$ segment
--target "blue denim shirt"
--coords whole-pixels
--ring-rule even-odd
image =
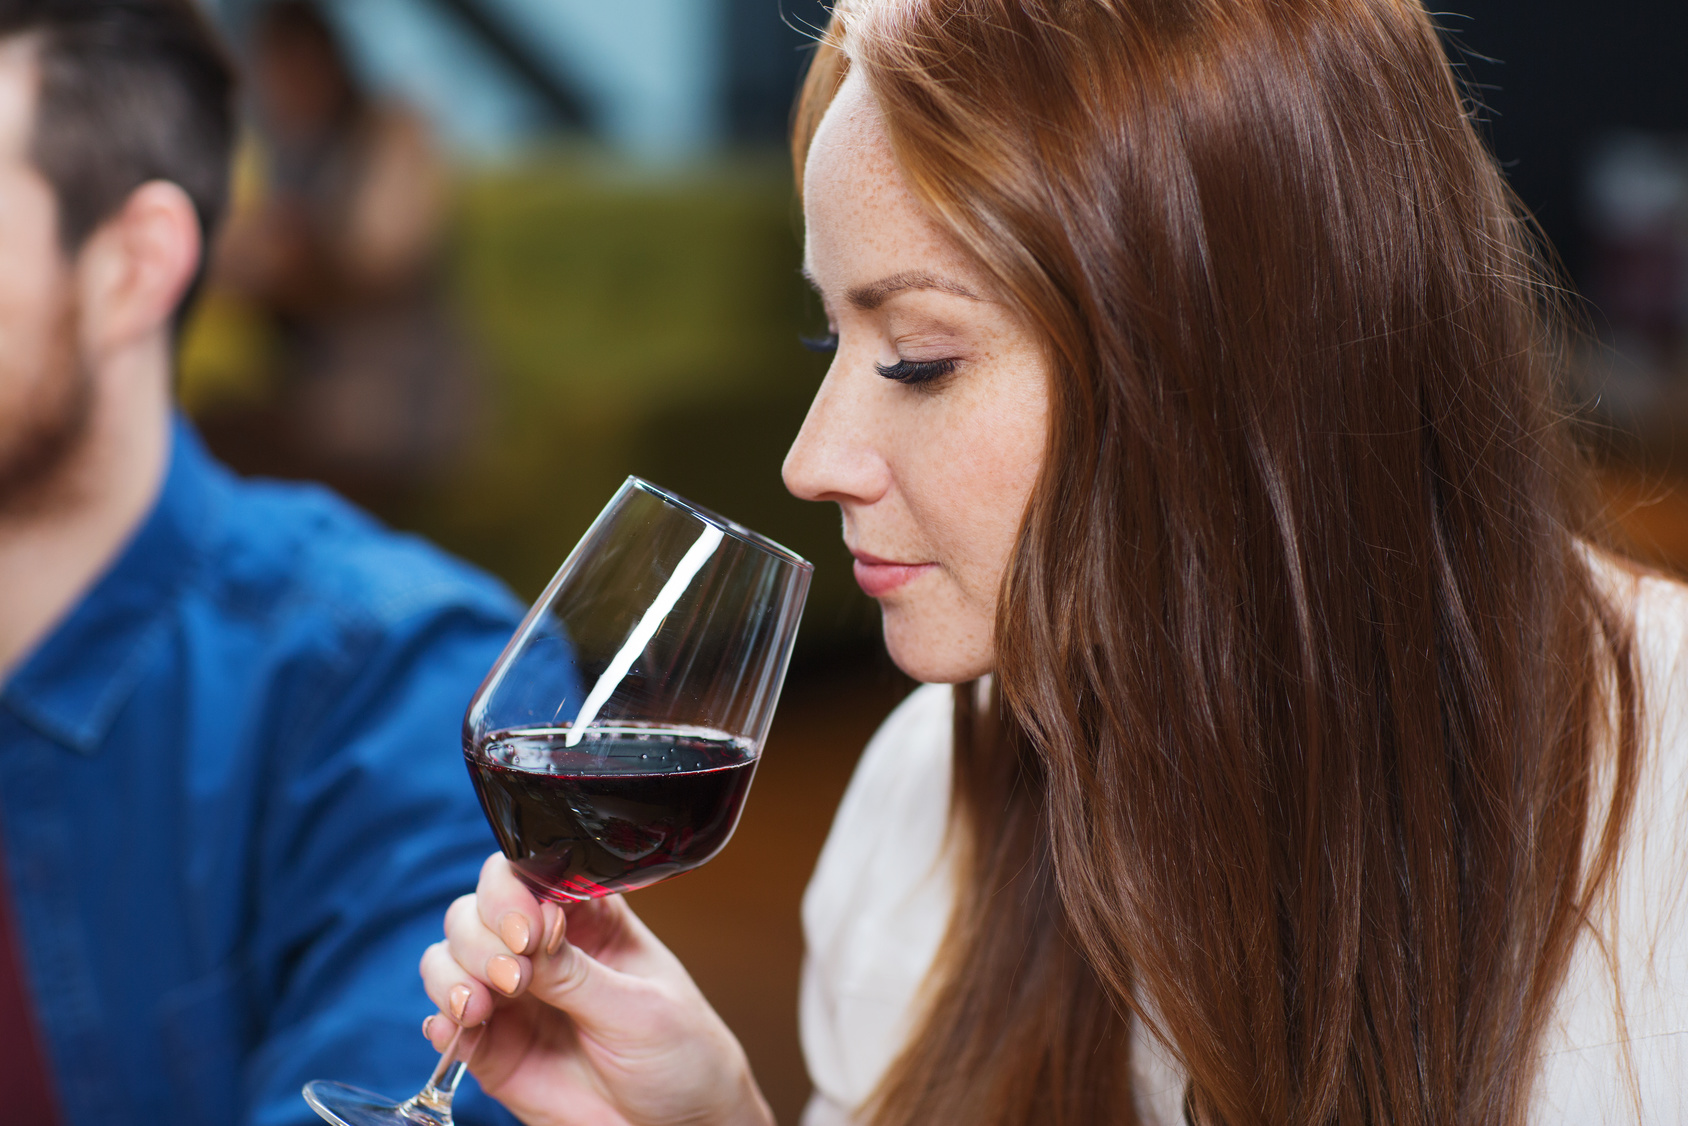
[[[0,693],[0,833],[25,965],[66,1126],[316,1123],[298,1092],[308,1078],[335,1078],[403,1098],[416,1091],[437,1059],[418,1029],[430,1006],[416,971],[451,899],[473,888],[481,860],[496,848],[460,760],[461,719],[468,700],[519,619],[520,609],[497,583],[415,539],[390,533],[319,487],[240,481],[209,458],[188,426],[176,424],[170,471],[155,509],[110,569]],[[461,1101],[460,1122],[511,1121],[469,1084]]]

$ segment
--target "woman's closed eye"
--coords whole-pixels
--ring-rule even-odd
[[[874,364],[876,372],[883,377],[908,385],[919,385],[929,383],[949,374],[956,368],[957,360],[951,358],[930,361],[898,360],[891,364]],[[836,351],[839,345],[839,336],[835,331],[821,336],[799,336],[799,342],[807,350],[819,353],[831,353]]]
[[[930,383],[953,372],[957,365],[957,360],[950,358],[930,361],[917,361],[900,359],[891,365],[875,364],[875,370],[883,377],[908,385],[920,385]]]

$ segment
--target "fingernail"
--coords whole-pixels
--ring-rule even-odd
[[[422,1032],[425,1038],[432,1040],[431,1029],[431,1025],[436,1016],[430,1015],[423,1020],[422,1025]]]
[[[555,955],[560,949],[564,941],[566,917],[561,907],[555,909],[553,918],[550,925],[545,948],[548,955]]]
[[[507,947],[514,953],[526,954],[531,935],[529,924],[524,916],[516,912],[510,912],[505,915],[500,923],[500,934]]]
[[[467,985],[459,984],[451,989],[449,996],[449,1006],[451,1014],[454,1020],[461,1023],[468,1004],[472,997],[472,990]]]
[[[514,995],[520,985],[521,975],[520,967],[514,958],[500,954],[489,959],[486,968],[486,973],[492,984],[507,995]]]

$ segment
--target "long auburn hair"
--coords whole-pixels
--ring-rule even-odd
[[[1573,449],[1551,399],[1567,319],[1540,247],[1480,140],[1431,20],[1415,0],[849,0],[836,10],[811,65],[794,120],[798,176],[818,122],[850,67],[863,71],[911,189],[1045,339],[1053,373],[1047,453],[1003,587],[992,692],[958,691],[953,810],[960,893],[919,1024],[870,1105],[877,1126],[1131,1123],[1141,1115],[1129,1072],[1134,1020],[1189,1074],[1184,1116],[1194,1124],[1519,1124],[1525,1116],[1542,1038],[1573,949],[1610,879],[1637,783],[1641,699],[1628,612],[1592,572]]]

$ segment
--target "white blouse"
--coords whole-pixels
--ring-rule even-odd
[[[871,740],[845,794],[803,901],[802,918],[807,947],[800,1011],[803,1048],[815,1090],[802,1126],[848,1126],[911,1033],[919,993],[948,923],[955,880],[945,845],[950,784],[952,695],[948,685],[920,687],[894,711]],[[1650,577],[1633,585],[1648,735],[1637,801],[1615,878],[1614,917],[1599,921],[1604,934],[1616,934],[1615,971],[1590,933],[1579,942],[1546,1040],[1543,1070],[1535,1089],[1532,1120],[1537,1123],[1688,1125],[1688,690],[1688,587]],[[1183,1074],[1151,1039],[1136,1029],[1132,1064],[1141,1117],[1146,1126],[1178,1126],[1182,1121]]]

